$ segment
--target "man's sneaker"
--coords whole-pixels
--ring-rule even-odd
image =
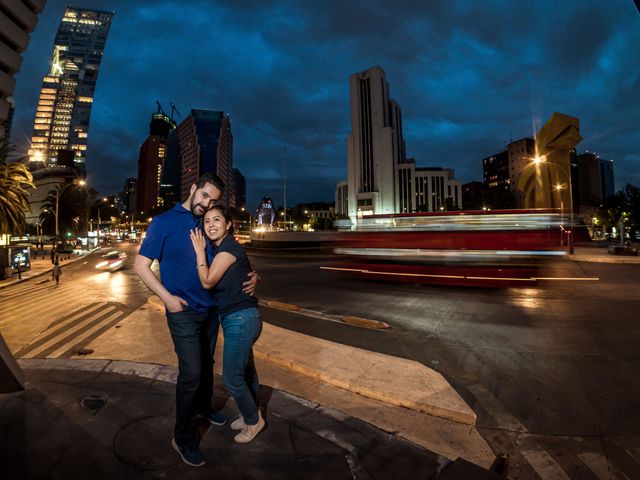
[[[212,411],[208,416],[206,415],[198,414],[196,415],[200,418],[207,418],[208,421],[212,424],[218,426],[222,426],[226,424],[227,423],[227,419],[221,412],[217,411]]]
[[[175,438],[172,438],[171,444],[174,449],[181,457],[184,463],[191,466],[198,467],[203,466],[206,462],[205,457],[199,449],[191,450],[187,450],[181,447],[176,443]]]
[[[240,432],[234,438],[235,441],[239,443],[247,443],[253,440],[264,428],[266,424],[262,416],[260,411],[258,411],[259,415],[259,421],[254,425],[250,425],[246,424]]]
[[[238,430],[236,431],[242,430],[245,426],[244,418],[241,414],[238,418],[231,423],[230,428],[233,430]]]

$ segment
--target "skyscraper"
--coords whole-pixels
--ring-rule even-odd
[[[220,202],[235,208],[234,183],[232,173],[233,163],[231,122],[229,116],[222,111],[202,110],[192,109],[190,115],[181,122],[175,130],[178,140],[178,151],[180,168],[180,201],[184,201],[189,195],[189,190],[203,172],[215,172],[224,182],[226,187]],[[169,148],[169,153],[173,155],[175,150]],[[167,159],[175,163],[177,159]]]
[[[84,169],[92,103],[100,65],[113,14],[105,11],[80,9],[68,6],[61,21],[55,40],[49,73],[44,77],[40,93],[29,155],[34,169],[46,166],[64,166],[69,163],[80,170]]]
[[[336,191],[336,214],[349,216],[353,223],[359,215],[406,213],[462,208],[460,182],[455,180],[453,169],[416,167],[415,160],[407,158],[403,131],[401,110],[399,104],[390,98],[388,84],[382,67],[376,66],[364,71],[350,76],[351,133],[347,140],[347,181],[338,183]]]
[[[164,163],[167,153],[167,142],[170,132],[176,128],[175,122],[166,115],[159,105],[157,113],[153,113],[149,128],[149,135],[140,148],[138,167],[137,196],[137,210],[146,211],[163,206],[164,201],[160,194],[160,186],[163,173]]]
[[[12,95],[15,85],[14,77],[20,70],[22,63],[22,54],[27,48],[29,41],[29,33],[33,31],[38,20],[37,16],[44,8],[46,0],[15,0],[0,2],[0,129],[0,138],[9,134],[13,112]]]
[[[348,172],[349,214],[354,215],[359,211],[381,214],[386,213],[396,213],[397,190],[395,170],[399,164],[404,162],[404,145],[400,106],[389,97],[389,87],[382,67],[376,66],[364,71],[350,76],[350,94],[352,131],[347,140]]]

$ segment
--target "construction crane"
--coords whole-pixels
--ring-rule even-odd
[[[173,120],[174,111],[181,119],[183,118],[182,116],[173,103],[170,103],[171,107],[172,107],[171,114],[171,120]]]

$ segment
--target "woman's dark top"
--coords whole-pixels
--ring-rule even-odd
[[[235,239],[232,235],[227,235],[215,250],[215,254],[226,252],[234,256],[236,260],[225,273],[212,292],[215,297],[215,304],[218,310],[219,314],[224,315],[237,311],[249,308],[257,307],[258,299],[243,292],[243,288],[242,284],[250,278],[246,275],[251,271],[249,260],[244,249]]]

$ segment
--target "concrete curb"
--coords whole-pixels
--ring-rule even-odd
[[[476,425],[476,414],[439,373],[417,362],[357,348],[294,332],[268,324],[264,324],[262,335],[254,347],[254,355],[258,358],[303,375],[372,399],[468,425]]]
[[[328,341],[264,323],[262,334],[254,346],[254,354],[256,358],[296,373],[369,398],[463,424],[473,426],[477,422],[475,413],[439,373],[417,362]],[[304,309],[282,302],[270,302],[297,314],[305,314]],[[150,305],[164,311],[165,305],[154,295],[147,300]]]

